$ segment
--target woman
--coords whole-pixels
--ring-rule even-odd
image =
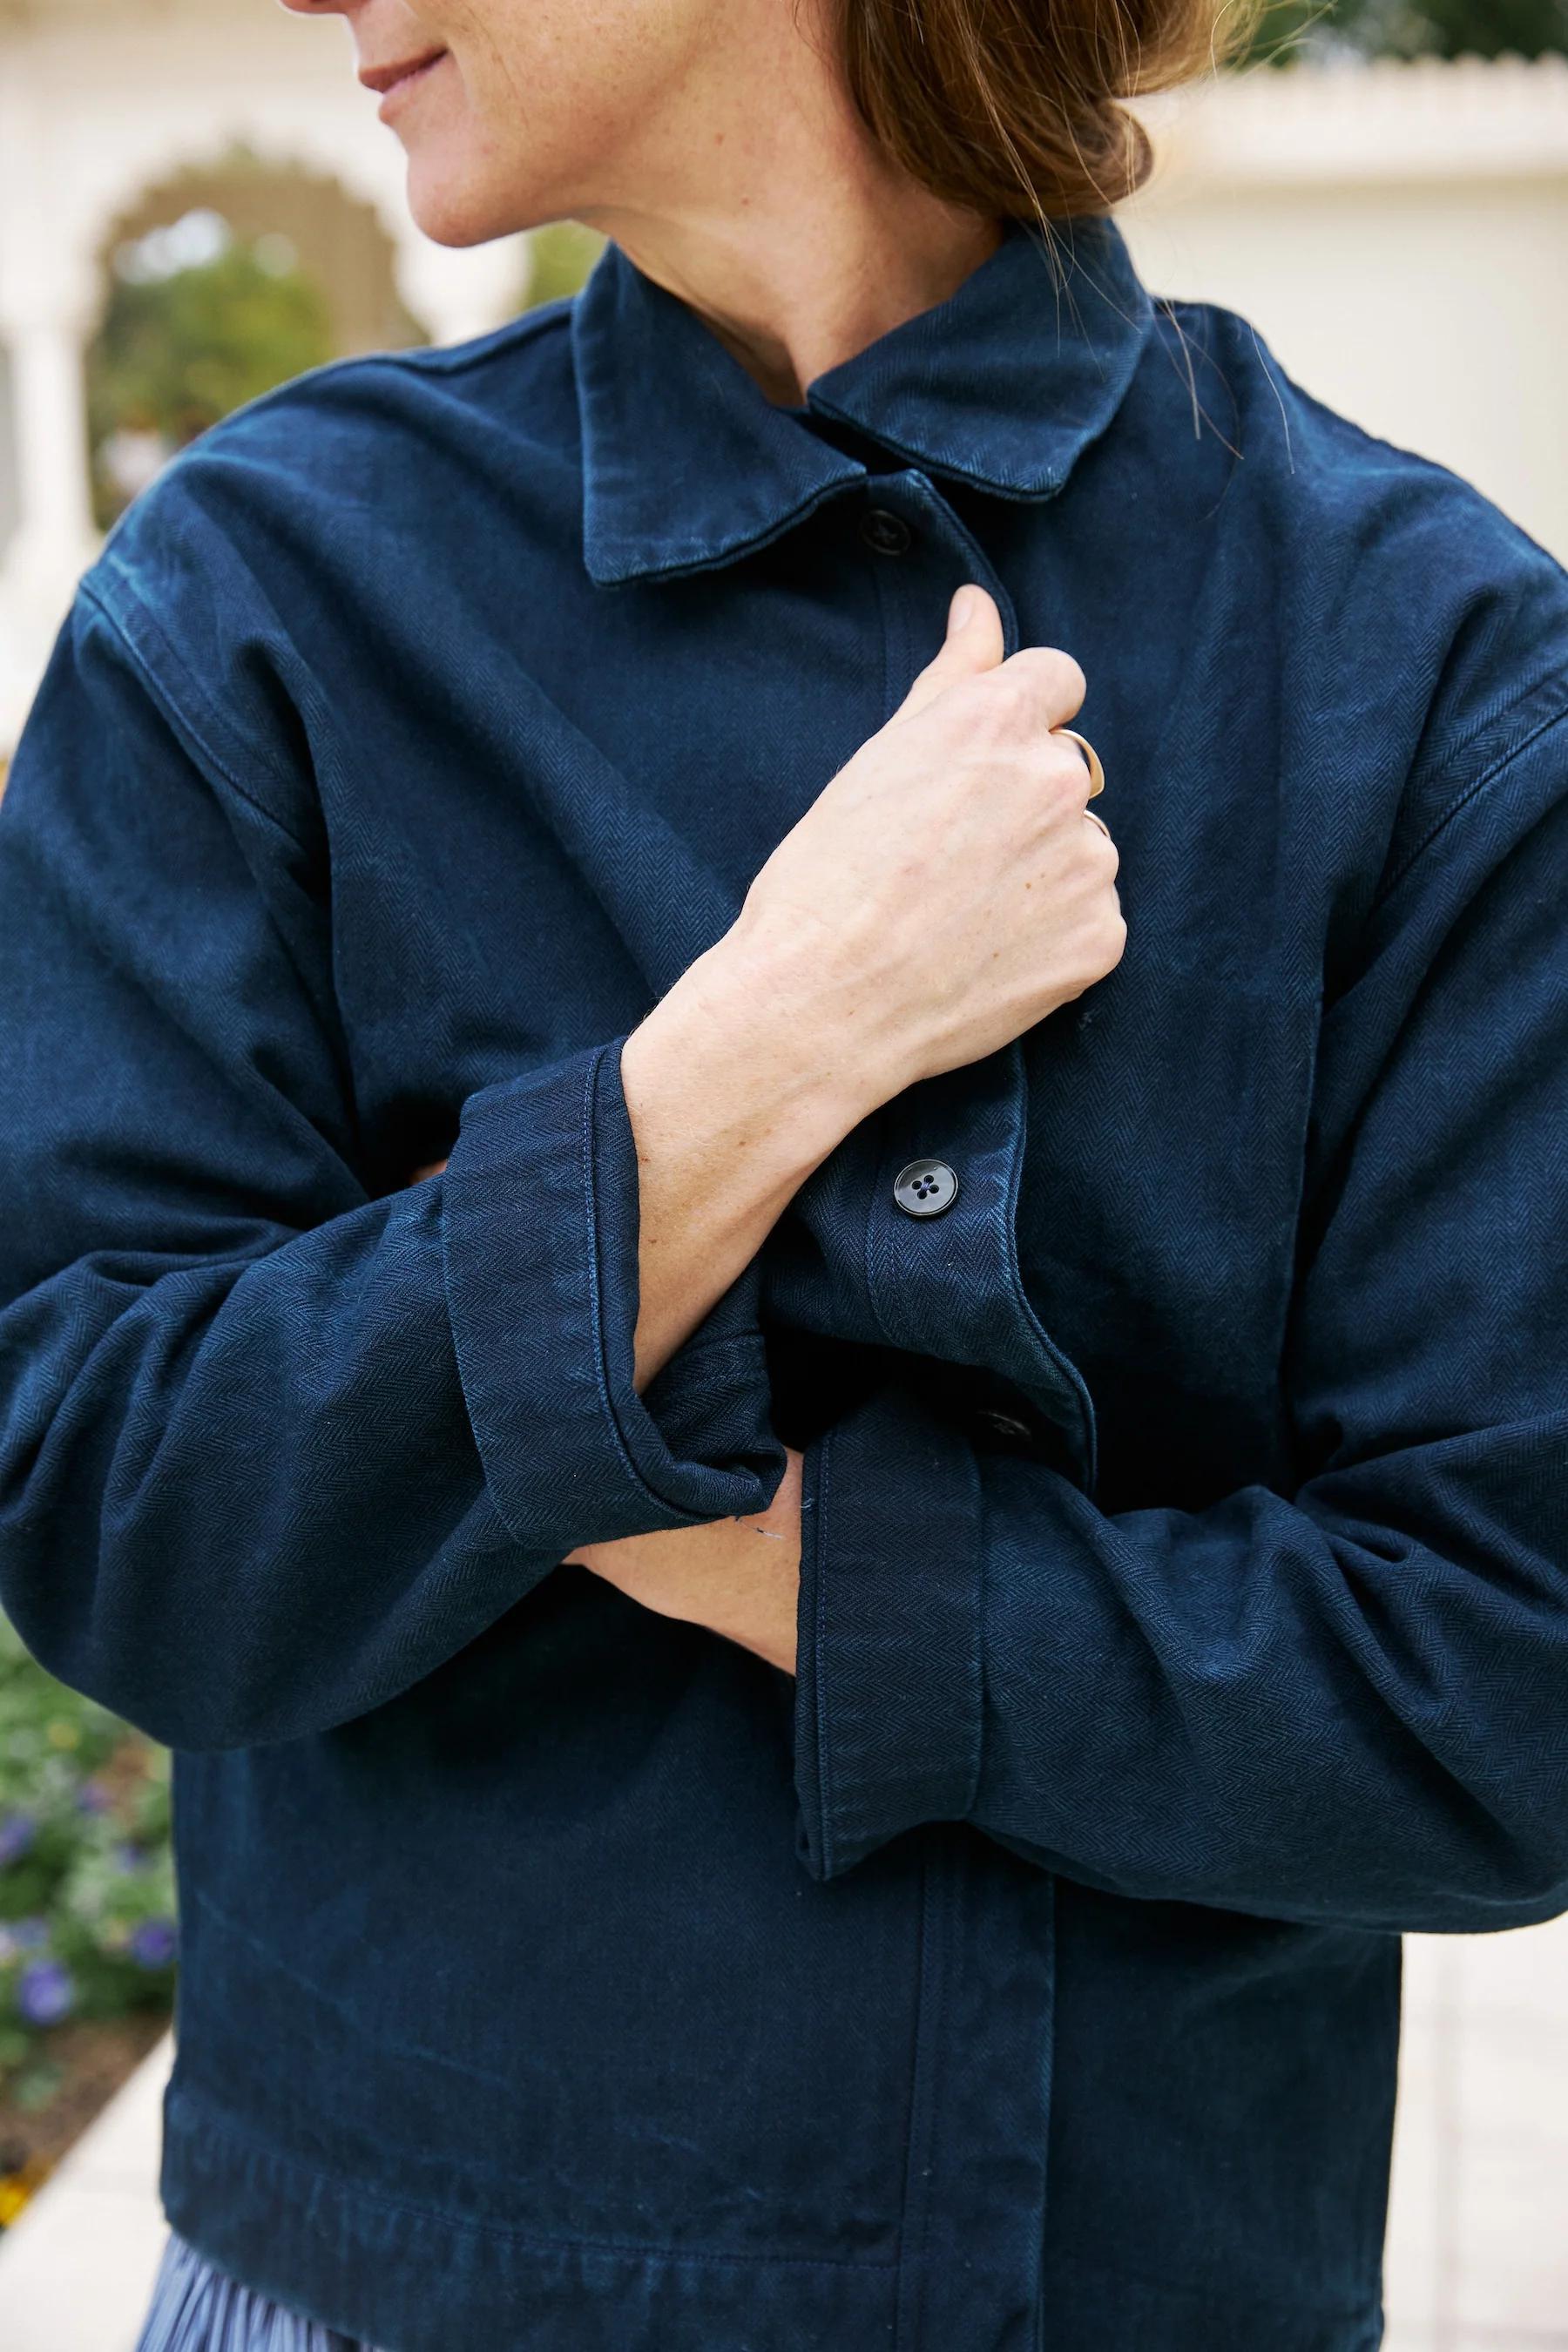
[[[63,624],[0,813],[6,1165],[0,1598],[45,1664],[174,1746],[183,1960],[161,2191],[173,2230],[142,2352],[355,2341],[411,2352],[1360,2352],[1376,2343],[1403,1930],[1506,1928],[1568,1907],[1568,1265],[1562,1129],[1568,1101],[1568,577],[1468,485],[1314,402],[1231,312],[1147,295],[1108,210],[1146,168],[1115,98],[1207,59],[1211,12],[1185,2],[613,0],[331,0],[408,155],[414,212],[449,244],[575,215],[610,235],[587,289],[468,343],[321,367],[215,426],[121,518]]]

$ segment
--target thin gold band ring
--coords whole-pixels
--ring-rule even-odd
[[[1104,789],[1104,772],[1098,754],[1088,740],[1075,730],[1061,726],[1049,730],[1053,734],[1065,736],[1076,742],[1086,755],[1090,773],[1090,786],[1088,797],[1091,799]],[[1099,815],[1086,808],[1082,814],[1097,825],[1110,838],[1109,828]]]
[[[1103,769],[1098,753],[1085,737],[1069,727],[1059,726],[1048,730],[1053,734],[1066,737],[1077,743],[1087,757],[1091,781],[1089,798],[1094,797],[1103,790],[1105,782]]]

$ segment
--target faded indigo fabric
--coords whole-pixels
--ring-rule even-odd
[[[608,247],[585,290],[463,345],[336,362],[253,402],[186,448],[110,532],[60,630],[0,809],[0,1093],[5,1107],[0,1598],[45,1664],[174,1746],[183,1966],[161,2187],[171,2224],[246,2285],[399,2352],[1362,2352],[1376,2344],[1403,1931],[1507,1928],[1568,1906],[1568,574],[1468,484],[1324,408],[1233,312],[1146,292],[1111,220],[1013,231],[954,294],[774,407],[696,315]],[[620,1044],[731,919],[766,854],[902,698],[964,579],[992,589],[1014,647],[1061,644],[1084,665],[1129,940],[1116,971],[1003,1053],[904,1092],[844,1139],[724,1298],[640,1398],[631,1384],[638,1199]],[[782,1473],[784,1437],[808,1454],[799,1681],[557,1564],[574,1545],[759,1507]],[[959,1174],[944,1215],[903,1215],[892,1179],[922,1154]]]

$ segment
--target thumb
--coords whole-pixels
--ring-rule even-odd
[[[959,588],[950,604],[946,634],[941,647],[929,664],[919,672],[894,718],[904,719],[925,708],[942,690],[962,678],[996,667],[1005,658],[1004,633],[999,610],[988,591],[971,582]]]

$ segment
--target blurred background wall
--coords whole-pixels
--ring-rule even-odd
[[[404,211],[402,150],[352,76],[352,45],[341,22],[303,23],[268,0],[0,0],[0,770],[74,586],[115,515],[183,442],[266,386],[337,354],[474,335],[581,281],[598,241],[569,223],[462,253],[430,245]],[[1141,108],[1160,153],[1154,178],[1120,214],[1142,277],[1155,294],[1218,300],[1249,317],[1285,370],[1372,431],[1456,467],[1568,561],[1568,0],[1277,0],[1267,37],[1243,68]],[[1408,1940],[1406,2022],[1389,2256],[1390,2352],[1568,2352],[1568,1924],[1492,1937]],[[0,2230],[43,2175],[48,2132],[20,2128],[72,2082],[64,2035],[136,2012],[135,2051],[166,2011],[172,1951],[155,1761],[0,1647]],[[6,2175],[6,2116],[27,2162]],[[65,2346],[53,2316],[28,2352]]]
[[[1566,561],[1568,545],[1568,58],[1390,60],[1238,73],[1141,107],[1161,158],[1153,181],[1118,214],[1145,282],[1157,292],[1219,300],[1251,319],[1286,368],[1310,389],[1374,433],[1456,467]]]

